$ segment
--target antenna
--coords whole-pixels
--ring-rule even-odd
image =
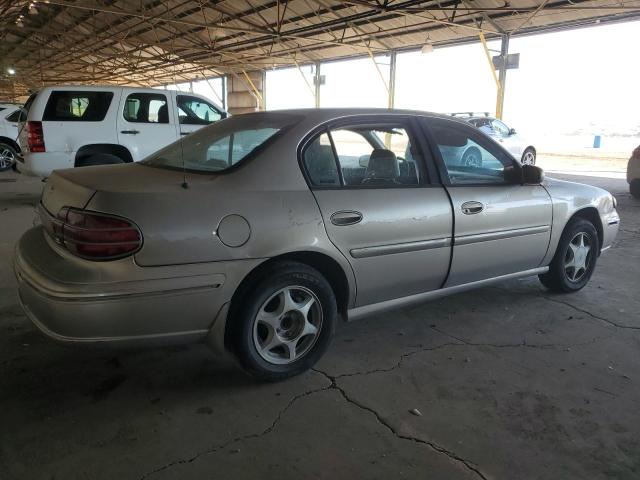
[[[182,164],[183,181],[181,185],[183,189],[187,189],[190,187],[189,186],[186,179],[186,171],[184,155],[183,141],[184,137],[180,139],[181,156]]]

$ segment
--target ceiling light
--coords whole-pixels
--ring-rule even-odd
[[[7,73],[10,75],[15,75],[16,72],[14,68],[10,67],[8,68],[7,69]]]
[[[31,2],[28,9],[28,13],[31,15],[36,15],[39,13],[36,6],[35,2]]]
[[[18,18],[15,23],[18,28],[23,28],[24,26],[24,22],[23,24],[22,18]]]
[[[432,43],[428,42],[429,43],[425,43],[421,49],[421,53],[423,54],[427,54],[430,53],[434,51],[434,47]]]

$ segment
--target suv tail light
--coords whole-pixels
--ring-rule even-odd
[[[38,121],[27,121],[27,139],[28,147],[30,152],[46,152],[45,145],[42,124],[42,122]]]
[[[57,217],[60,223],[54,226],[52,232],[57,241],[62,244],[72,253],[80,257],[92,260],[109,260],[126,257],[138,251],[142,245],[142,235],[138,227],[132,222],[124,218],[112,216],[96,212],[78,210],[73,208],[65,207],[59,211]]]

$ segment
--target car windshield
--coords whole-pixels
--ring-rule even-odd
[[[276,136],[299,120],[298,116],[288,114],[268,113],[259,113],[255,114],[235,116],[213,124],[198,131],[170,145],[146,158],[141,163],[148,166],[196,172],[221,172],[226,170],[246,159],[265,146]]]

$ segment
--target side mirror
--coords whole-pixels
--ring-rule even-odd
[[[516,134],[516,130],[513,128],[512,127],[509,131],[509,135],[514,135]]]
[[[522,183],[526,185],[538,185],[542,183],[544,179],[544,171],[539,167],[532,165],[522,165]]]

